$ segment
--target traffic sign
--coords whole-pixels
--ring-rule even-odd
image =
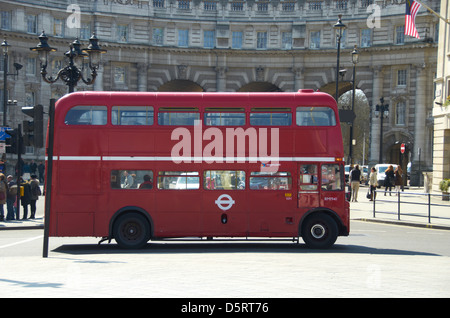
[[[404,154],[405,152],[405,145],[406,144],[402,143],[400,149],[401,153]]]

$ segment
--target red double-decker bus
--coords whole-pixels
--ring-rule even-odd
[[[53,170],[49,225],[49,236],[88,236],[115,239],[120,246],[127,248],[142,248],[150,240],[189,237],[264,237],[302,238],[307,245],[314,248],[326,248],[332,246],[339,235],[349,235],[349,203],[345,200],[343,146],[336,102],[330,95],[309,90],[302,90],[295,93],[178,93],[80,92],[67,95],[58,101],[55,108]]]

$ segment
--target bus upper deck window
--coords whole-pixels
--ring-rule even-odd
[[[298,126],[336,126],[336,119],[334,113],[332,109],[328,107],[298,107],[296,113],[296,122]]]
[[[204,124],[207,126],[241,126],[245,125],[245,113],[242,108],[230,109],[224,109],[206,108],[204,116]]]
[[[281,108],[277,109],[267,108],[252,108],[250,115],[250,124],[254,126],[290,126],[292,123],[292,116],[291,109],[285,109]]]
[[[165,126],[194,126],[196,120],[200,120],[200,114],[197,108],[190,108],[188,107],[184,108],[180,107],[180,108],[171,107],[169,108],[160,108],[158,114],[158,124]]]
[[[112,111],[112,125],[153,125],[154,121],[154,114],[153,107],[149,106],[113,106]]]
[[[107,106],[75,106],[68,111],[65,117],[65,125],[106,125],[107,121]]]

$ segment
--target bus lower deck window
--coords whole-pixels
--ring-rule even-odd
[[[153,189],[153,172],[150,170],[111,170],[111,176],[110,183],[112,189]]]
[[[250,185],[250,189],[255,190],[290,190],[292,185],[291,175],[290,172],[278,172],[274,173],[256,172],[251,172],[251,176],[249,180]]]
[[[205,190],[241,190],[245,189],[245,171],[223,170],[209,170],[204,172],[204,182],[203,180]]]
[[[176,190],[190,190],[199,189],[200,182],[199,173],[197,172],[189,172],[167,171],[160,171],[158,174],[158,183],[157,185],[158,189],[162,189],[167,190],[167,189]]]

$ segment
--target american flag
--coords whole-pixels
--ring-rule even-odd
[[[407,35],[420,39],[420,38],[415,25],[415,18],[421,6],[421,4],[414,0],[406,0],[406,8],[405,23],[405,27],[404,34]]]

